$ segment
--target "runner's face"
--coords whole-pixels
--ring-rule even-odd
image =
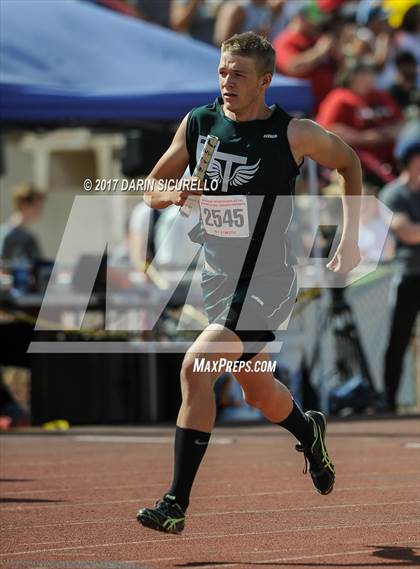
[[[237,112],[247,108],[252,104],[255,103],[268,86],[271,75],[267,74],[262,76],[258,73],[257,64],[254,58],[235,55],[225,51],[221,56],[219,67],[219,84],[225,108],[233,112]]]

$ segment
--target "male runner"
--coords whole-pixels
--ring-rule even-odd
[[[213,386],[219,373],[194,371],[194,361],[198,356],[214,362],[222,357],[231,362],[241,359],[253,363],[269,359],[262,347],[274,338],[273,330],[289,315],[296,297],[296,281],[291,259],[288,254],[285,234],[291,215],[291,208],[281,206],[277,211],[286,211],[285,219],[275,217],[277,196],[292,200],[295,179],[306,155],[323,166],[338,170],[343,180],[343,225],[340,243],[327,267],[334,272],[347,272],[359,263],[357,208],[350,207],[350,196],[361,195],[361,167],[355,152],[339,138],[312,121],[294,119],[276,105],[269,107],[265,104],[265,94],[274,73],[275,52],[267,40],[249,31],[233,37],[222,44],[219,77],[221,96],[213,103],[192,110],[183,120],[170,147],[160,159],[149,176],[153,180],[181,178],[188,164],[193,173],[197,157],[197,148],[208,134],[216,135],[221,141],[208,172],[209,178],[218,180],[218,190],[202,194],[200,231],[190,237],[204,244],[205,263],[202,282],[205,304],[210,324],[199,336],[185,355],[181,371],[182,402],[176,425],[173,482],[166,494],[153,507],[140,509],[136,517],[143,526],[170,533],[180,533],[184,528],[185,516],[194,479],[209,442],[216,414]],[[242,370],[235,375],[249,404],[261,410],[267,419],[290,431],[300,443],[295,448],[304,453],[305,465],[309,462],[313,483],[319,494],[329,494],[333,488],[336,473],[325,444],[326,421],[321,412],[313,411],[301,412],[287,388],[269,373]],[[191,192],[165,193],[157,189],[144,197],[152,208],[163,208],[173,204],[181,207]],[[230,351],[215,353],[214,345],[230,345]],[[270,229],[269,247],[264,240],[266,230]]]

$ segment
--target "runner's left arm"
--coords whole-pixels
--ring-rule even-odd
[[[362,173],[360,161],[355,151],[336,135],[326,130],[316,123],[308,119],[293,119],[290,123],[288,129],[288,135],[290,146],[296,162],[300,163],[305,156],[309,157],[322,166],[337,170],[343,191],[342,199],[343,207],[343,229],[340,242],[334,255],[327,267],[333,271],[343,273],[350,271],[359,264],[361,259],[358,244],[360,205],[362,190]]]

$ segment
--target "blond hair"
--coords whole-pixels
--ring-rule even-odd
[[[11,190],[14,208],[18,212],[24,204],[32,204],[38,201],[41,201],[45,199],[44,193],[36,189],[35,187],[28,183],[24,183],[14,186]]]
[[[275,52],[270,42],[265,38],[253,32],[245,32],[240,34],[236,34],[222,43],[221,48],[222,53],[228,52],[234,55],[236,55],[255,58],[258,70],[262,76],[267,73],[274,74],[275,68]]]

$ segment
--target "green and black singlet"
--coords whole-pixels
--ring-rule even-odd
[[[202,280],[205,307],[210,321],[219,323],[235,331],[243,341],[266,342],[275,338],[273,333],[291,312],[296,297],[297,287],[293,265],[295,261],[288,248],[287,231],[292,216],[295,181],[299,171],[288,142],[287,130],[291,117],[277,105],[272,106],[272,113],[267,119],[238,122],[224,116],[222,99],[218,98],[213,103],[192,110],[188,118],[186,141],[190,159],[190,171],[193,172],[206,137],[210,134],[218,136],[220,143],[207,171],[205,179],[208,189],[200,198],[200,224],[189,233],[192,240],[203,243],[206,264],[212,270],[204,269]],[[260,345],[244,355],[242,359],[248,359],[261,349]]]
[[[222,106],[222,98],[218,98],[211,104],[194,109],[189,115],[187,125],[187,146],[190,157],[190,172],[194,169],[207,134],[218,136],[220,143],[206,176],[206,187],[217,187],[216,191],[206,191],[200,200],[201,215],[200,219],[201,239],[204,244],[206,262],[219,274],[239,273],[243,276],[251,276],[256,262],[255,256],[259,253],[258,273],[272,272],[290,264],[287,249],[286,231],[292,214],[295,180],[300,171],[291,152],[287,136],[287,128],[292,117],[275,104],[272,108],[272,114],[267,119],[238,122],[225,116]],[[270,222],[270,242],[261,247]],[[283,197],[274,208],[277,196]]]

